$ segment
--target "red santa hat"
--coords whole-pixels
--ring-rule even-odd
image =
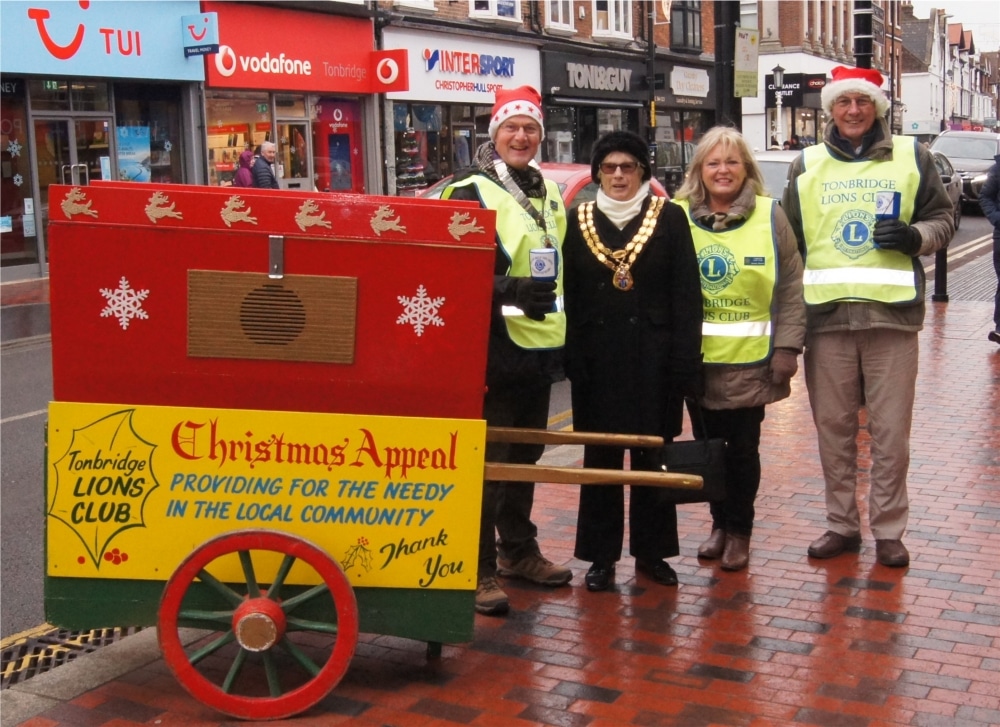
[[[835,101],[845,93],[857,93],[866,95],[872,100],[876,107],[879,117],[888,112],[889,102],[881,88],[883,81],[883,76],[877,70],[865,68],[850,68],[842,66],[837,66],[830,71],[833,80],[824,87],[821,93],[822,108],[830,114]]]
[[[511,89],[500,89],[496,91],[494,104],[488,131],[491,140],[495,140],[497,129],[508,119],[517,116],[527,116],[536,121],[542,129],[542,138],[544,138],[544,131],[543,116],[541,108],[541,97],[538,91],[532,87],[526,85]]]

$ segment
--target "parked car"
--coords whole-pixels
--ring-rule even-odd
[[[560,189],[567,211],[582,203],[595,200],[599,185],[591,181],[591,170],[590,165],[547,162],[541,162],[540,166],[544,177],[556,183]],[[416,197],[423,198],[440,199],[444,189],[452,182],[452,175],[443,178],[433,185],[417,193]],[[653,177],[651,181],[651,191],[658,196],[669,197],[663,185]]]
[[[934,162],[943,184],[953,205],[954,211],[954,220],[955,230],[959,228],[962,216],[962,179],[956,172],[948,158],[942,152],[931,150]]]
[[[1000,153],[1000,134],[988,132],[945,130],[930,144],[930,148],[943,154],[947,157],[962,180],[962,204],[968,209],[978,210],[979,191],[985,181],[986,172],[993,165],[995,156]]]
[[[797,157],[801,155],[801,151],[793,150],[768,150],[766,151],[756,151],[754,155],[764,178],[767,193],[772,197],[781,200],[786,185],[789,166]]]

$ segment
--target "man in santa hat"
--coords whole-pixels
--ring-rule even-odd
[[[892,136],[884,117],[889,105],[876,70],[837,66],[821,94],[822,107],[830,116],[821,144],[807,148],[791,166],[782,205],[797,236],[805,260],[804,291],[807,307],[807,334],[804,360],[806,383],[815,422],[826,491],[827,532],[808,546],[809,557],[822,559],[860,550],[862,539],[857,497],[859,413],[864,406],[871,443],[869,523],[875,541],[877,562],[888,567],[907,567],[910,556],[902,541],[908,518],[907,475],[918,356],[918,336],[925,314],[925,276],[919,257],[946,247],[954,232],[952,206],[928,151],[912,137]]]
[[[566,211],[557,185],[544,179],[534,159],[544,135],[540,94],[531,86],[497,90],[489,128],[490,141],[478,148],[471,173],[457,175],[442,197],[478,202],[483,208],[496,210],[496,251],[492,314],[488,351],[484,418],[490,426],[546,429],[552,383],[564,379],[562,352],[565,339],[565,318],[561,306],[562,284],[561,246],[566,229]],[[548,561],[539,551],[536,527],[531,520],[534,483],[486,481],[484,485],[481,520],[476,611],[491,616],[508,612],[509,603],[496,575],[519,577],[548,586],[564,585],[572,579],[571,570]],[[545,449],[543,445],[487,443],[487,461],[518,464],[536,464]],[[532,279],[528,250],[547,247],[556,253],[555,280]]]

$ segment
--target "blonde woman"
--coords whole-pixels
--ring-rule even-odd
[[[697,146],[685,181],[674,200],[686,212],[699,264],[704,312],[702,333],[706,388],[700,400],[707,436],[724,438],[727,442],[726,499],[710,505],[712,520],[711,535],[698,549],[699,558],[720,559],[723,570],[740,571],[747,566],[761,472],[759,446],[766,405],[788,397],[805,337],[805,309],[802,284],[803,266],[793,231],[777,201],[767,196],[761,172],[744,137],[734,128],[716,127],[707,132]]]

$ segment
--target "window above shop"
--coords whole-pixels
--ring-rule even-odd
[[[592,37],[596,40],[629,42],[633,40],[632,17],[632,3],[625,0],[592,0],[592,10],[593,24]]]
[[[676,0],[671,4],[670,17],[670,47],[671,51],[683,53],[700,54],[702,49],[701,4],[700,0]]]
[[[470,18],[483,21],[501,23],[522,24],[521,0],[469,0],[470,10]]]
[[[545,3],[545,27],[548,31],[559,34],[564,35],[574,34],[576,32],[573,14],[573,4],[572,0],[547,0]],[[580,10],[583,11],[582,5]]]

